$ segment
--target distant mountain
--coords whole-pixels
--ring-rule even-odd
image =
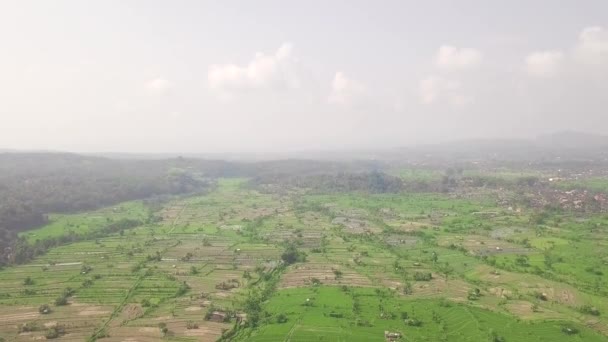
[[[540,136],[535,140],[536,144],[544,148],[567,149],[603,149],[608,147],[608,136],[574,131],[564,131]]]
[[[250,162],[263,161],[294,160],[351,161],[355,160],[366,161],[380,161],[426,163],[431,161],[438,162],[478,161],[482,160],[540,162],[554,160],[563,160],[582,161],[597,160],[608,161],[608,136],[574,131],[564,131],[549,134],[541,135],[534,139],[475,139],[391,148],[348,149],[338,150],[304,150],[296,152],[268,152],[264,151],[245,153],[123,153],[119,152],[97,153],[85,153],[81,155],[103,157],[113,159],[161,160],[181,157],[189,159],[199,159],[219,161],[245,161]],[[8,149],[0,149],[0,153],[39,153],[45,151],[20,151]]]

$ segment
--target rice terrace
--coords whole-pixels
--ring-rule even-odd
[[[548,181],[554,171],[542,167],[513,170],[474,166],[475,170],[391,165],[384,172],[320,173],[298,164],[299,177],[256,170],[251,176],[207,177],[200,191],[122,202],[98,209],[48,215],[46,224],[20,232],[16,244],[6,247],[4,266],[0,271],[0,341],[26,341],[50,339],[65,341],[573,341],[606,341],[608,337],[608,212],[598,184],[608,184],[603,175],[576,176],[576,183],[565,180],[556,185]],[[569,178],[578,171],[561,170],[562,178]]]

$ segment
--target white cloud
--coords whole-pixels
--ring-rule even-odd
[[[527,56],[525,60],[526,66],[526,70],[531,76],[547,77],[555,75],[558,71],[561,63],[564,57],[562,52],[558,51],[538,51],[532,53]]]
[[[422,104],[429,105],[442,102],[446,102],[451,105],[456,106],[462,106],[472,102],[471,98],[463,93],[461,83],[457,81],[448,79],[438,76],[429,76],[421,81],[419,85],[420,97]]]
[[[448,70],[458,70],[467,69],[479,65],[483,58],[482,54],[479,50],[471,48],[459,48],[448,45],[442,45],[439,49],[435,58],[435,64],[440,68]]]
[[[582,62],[594,64],[608,63],[608,30],[599,26],[591,26],[583,29],[579,36],[579,40],[575,50],[576,57]]]
[[[331,92],[328,98],[329,103],[344,105],[351,105],[360,101],[368,95],[368,89],[364,84],[354,79],[349,78],[342,72],[336,72],[332,84]]]
[[[292,55],[293,46],[289,43],[284,43],[274,54],[268,55],[258,52],[254,57],[247,65],[241,66],[234,64],[225,64],[211,65],[208,70],[208,83],[210,88],[225,93],[232,93],[236,91],[250,89],[283,89],[298,88],[300,85],[300,79],[298,75],[297,61]]]
[[[161,78],[157,78],[147,82],[145,85],[146,89],[151,92],[157,94],[163,94],[167,92],[174,87],[173,83],[165,79]]]

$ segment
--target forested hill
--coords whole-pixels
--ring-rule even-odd
[[[204,191],[212,185],[212,178],[226,172],[227,163],[219,161],[186,160],[179,158],[167,160],[116,160],[70,154],[48,153],[0,153],[0,247],[4,247],[15,238],[17,232],[44,224],[46,220],[46,214],[52,212],[72,212],[97,208],[128,200],[139,199],[157,195],[176,194]]]

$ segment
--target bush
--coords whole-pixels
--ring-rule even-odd
[[[589,314],[595,316],[599,316],[600,314],[599,310],[596,308],[589,305],[584,305],[579,308],[580,313]]]
[[[576,327],[569,325],[564,325],[561,330],[564,334],[570,335],[574,335],[579,333],[579,331]]]
[[[166,324],[167,323],[162,322],[158,324],[158,326],[160,330],[164,337],[165,336],[169,333],[169,330]]]
[[[67,287],[63,292],[63,296],[66,297],[70,297],[74,295],[75,291],[75,290],[70,287]]]
[[[46,339],[55,339],[60,337],[65,334],[65,329],[63,326],[59,325],[57,325],[48,330],[46,334],[45,335]]]
[[[198,324],[192,321],[188,321],[186,324],[186,328],[190,330],[193,329],[197,329],[199,328]]]
[[[50,314],[52,311],[49,305],[48,304],[44,304],[39,307],[39,313],[42,314]]]
[[[190,288],[190,287],[184,280],[180,285],[176,294],[176,296],[181,296],[185,294]]]
[[[406,319],[405,321],[406,325],[411,326],[418,327],[422,326],[422,321],[421,321],[417,319]]]
[[[477,288],[473,289],[475,290],[469,290],[467,298],[470,300],[476,300],[480,298],[481,297],[481,293],[479,289]]]
[[[276,322],[282,324],[282,323],[286,323],[288,321],[288,317],[284,313],[280,313],[276,318]]]
[[[23,290],[23,294],[27,296],[33,296],[37,294],[37,291],[30,289],[27,288]]]
[[[365,327],[371,327],[372,325],[369,321],[357,318],[355,322],[356,326]]]
[[[23,285],[27,286],[34,285],[35,281],[34,283],[34,280],[30,277],[29,276],[25,278],[23,282]]]
[[[337,280],[342,278],[343,274],[343,272],[339,270],[335,269],[337,270],[333,270],[334,276],[335,274],[335,279]]]
[[[64,296],[58,297],[55,301],[55,306],[64,306],[68,304],[68,297]]]
[[[493,342],[506,342],[506,339],[503,337],[499,335],[494,331],[491,331],[490,336],[490,341]]]
[[[432,280],[432,274],[429,272],[416,272],[414,275],[414,280],[419,281],[428,281]]]
[[[83,264],[81,268],[81,274],[86,274],[90,273],[93,269],[91,266],[87,265],[85,265]]]
[[[547,294],[538,291],[534,291],[532,294],[535,298],[543,301],[547,301],[548,299]]]
[[[19,327],[18,331],[19,333],[28,332],[32,332],[40,330],[40,328],[36,322],[27,322],[20,326]]]
[[[297,262],[303,262],[307,259],[305,253],[298,251],[298,250],[294,244],[289,244],[286,248],[284,252],[282,253],[281,258],[282,260],[285,264],[290,265]]]
[[[525,255],[518,255],[515,259],[515,264],[519,266],[525,267],[529,267],[530,266],[529,261],[529,257]]]

